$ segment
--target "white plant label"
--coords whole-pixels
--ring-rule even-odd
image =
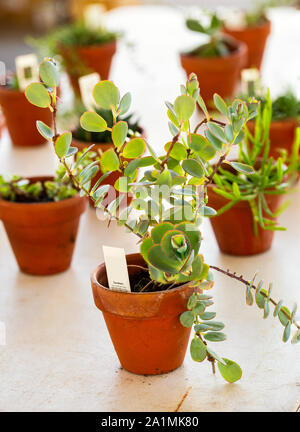
[[[83,13],[84,17],[84,20],[86,27],[90,28],[95,30],[99,28],[104,27],[105,23],[105,17],[106,9],[104,5],[102,4],[92,4],[87,6],[86,6]]]
[[[241,89],[243,94],[246,94],[253,95],[257,94],[260,88],[261,84],[261,78],[259,70],[255,68],[250,68],[248,69],[243,69],[241,73]]]
[[[27,86],[33,82],[39,81],[38,64],[38,60],[36,54],[28,54],[26,55],[18,56],[15,58],[16,72],[20,90],[23,91],[25,90]]]
[[[241,30],[245,28],[247,26],[245,14],[243,11],[238,10],[230,11],[230,12],[225,18],[225,27],[230,30]]]
[[[97,72],[82,76],[79,79],[79,84],[82,101],[85,106],[88,110],[94,110],[95,108],[95,103],[93,97],[93,90],[95,86],[101,79],[100,75]]]
[[[111,290],[125,292],[131,292],[128,270],[126,261],[125,252],[123,248],[119,248],[106,246],[103,246],[103,250],[109,287]]]

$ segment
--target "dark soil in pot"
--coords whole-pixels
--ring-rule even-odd
[[[237,30],[231,30],[226,28],[222,31],[228,35],[241,42],[245,43],[248,49],[248,55],[247,64],[244,66],[247,68],[256,67],[260,70],[263,58],[266,44],[268,37],[271,31],[271,22],[267,20],[255,26],[247,27],[245,29]]]
[[[80,197],[79,194],[75,196],[58,202],[43,202],[35,203],[13,202],[0,199],[0,218],[2,221],[20,269],[26,273],[36,275],[48,275],[58,273],[67,269],[71,263],[79,225],[80,217],[86,208],[87,202],[86,197]],[[34,182],[41,181],[52,180],[52,177],[34,177],[29,179]]]
[[[195,51],[185,54],[180,54],[181,64],[185,70],[188,77],[192,72],[197,75],[200,87],[200,92],[202,97],[206,103],[212,101],[214,92],[225,98],[229,98],[233,97],[237,89],[240,79],[241,70],[244,68],[247,61],[247,48],[245,44],[241,43],[232,42],[231,54],[225,56],[211,57],[206,58],[195,55]]]
[[[23,147],[38,146],[45,143],[45,139],[41,136],[36,127],[36,121],[39,119],[51,127],[52,121],[52,115],[50,110],[38,107],[31,104],[26,98],[23,92],[11,89],[7,86],[0,86],[0,104],[6,121],[6,125],[12,141],[14,145]]]
[[[180,314],[185,311],[188,299],[195,289],[188,284],[162,291],[150,292],[134,292],[128,293],[113,291],[107,288],[108,284],[105,264],[101,264],[91,276],[91,280],[95,304],[103,313],[108,330],[122,367],[129,371],[137,374],[150,375],[160,374],[172,371],[180,366],[184,359],[190,335],[190,329],[182,326],[179,319]],[[138,266],[147,266],[140,254],[131,254],[126,256],[131,283],[136,281],[136,275],[142,271]]]

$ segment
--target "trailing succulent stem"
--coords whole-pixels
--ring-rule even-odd
[[[195,326],[195,335],[191,347],[192,357],[197,361],[207,358],[214,365],[216,361],[220,372],[227,381],[233,382],[240,378],[241,371],[238,365],[227,359],[221,358],[208,347],[207,341],[222,341],[226,336],[218,331],[225,325],[212,320],[216,314],[204,310],[212,304],[211,298],[198,291],[213,288],[212,276],[200,250],[202,238],[199,228],[203,217],[213,216],[217,213],[208,206],[207,187],[215,178],[217,169],[225,162],[239,172],[250,174],[255,172],[251,165],[227,161],[227,156],[232,147],[240,144],[244,138],[244,127],[249,119],[256,115],[257,105],[253,104],[248,108],[246,103],[238,99],[228,106],[221,97],[215,94],[214,100],[217,111],[223,116],[224,121],[216,120],[210,115],[200,94],[199,85],[196,75],[191,74],[185,86],[181,85],[181,93],[173,103],[166,102],[169,127],[172,137],[164,146],[164,153],[159,156],[144,139],[129,132],[128,123],[120,118],[129,111],[132,96],[128,93],[121,97],[118,89],[112,81],[102,81],[95,85],[93,92],[96,107],[111,111],[113,122],[111,126],[97,111],[87,111],[80,118],[81,127],[90,132],[110,132],[113,146],[94,159],[91,155],[92,145],[78,156],[76,148],[71,146],[72,136],[70,132],[59,133],[56,124],[57,103],[56,98],[56,88],[58,84],[58,75],[55,63],[50,59],[45,59],[40,66],[40,82],[28,85],[25,94],[31,103],[51,110],[53,114],[54,132],[42,122],[37,122],[38,129],[45,138],[52,141],[56,154],[66,170],[66,174],[83,196],[87,196],[112,219],[138,237],[141,254],[146,262],[151,282],[140,289],[144,291],[159,286],[162,290],[187,283],[195,288],[188,304],[188,311],[181,315],[181,323],[185,326]],[[111,186],[102,183],[111,172],[116,172],[120,175],[113,186],[120,194],[108,204],[103,204]],[[198,104],[204,115],[204,119],[192,132],[190,120]],[[129,206],[120,206],[130,193],[133,198]],[[92,187],[92,181],[101,169],[100,177]],[[145,169],[140,179],[136,181],[139,169]],[[205,133],[196,133],[205,124]],[[143,155],[147,149],[149,155]],[[211,164],[213,157],[217,161]]]

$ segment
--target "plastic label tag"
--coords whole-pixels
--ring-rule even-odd
[[[111,290],[125,292],[131,292],[128,270],[126,261],[125,252],[123,248],[119,248],[106,246],[103,246],[103,250],[109,287]]]
[[[38,60],[36,54],[28,54],[26,55],[18,56],[15,58],[16,72],[20,90],[23,91],[25,90],[27,86],[33,82],[39,81],[38,64]]]
[[[93,90],[95,86],[101,79],[100,75],[97,72],[89,74],[80,77],[78,81],[79,83],[80,90],[82,101],[85,106],[88,110],[95,110],[95,104],[93,96]]]

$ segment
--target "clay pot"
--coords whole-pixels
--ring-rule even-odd
[[[258,226],[258,235],[255,237],[253,226],[253,215],[248,201],[240,201],[221,215],[210,218],[211,223],[220,249],[223,253],[239,256],[247,256],[262,253],[270,249],[273,241],[274,231],[265,230]],[[208,205],[217,211],[230,201],[214,192],[214,185],[208,185]],[[272,212],[275,212],[280,206],[282,199],[282,195],[267,195],[266,193],[265,197],[267,204]],[[268,217],[264,212],[264,216]]]
[[[185,69],[187,76],[194,72],[198,78],[201,96],[207,104],[212,100],[215,92],[224,98],[230,98],[234,96],[240,79],[240,72],[245,66],[247,59],[247,48],[245,44],[241,43],[236,43],[236,49],[231,54],[221,57],[202,58],[187,54],[181,54],[180,56],[182,67]]]
[[[236,30],[224,29],[223,32],[237,40],[246,44],[248,49],[248,57],[247,64],[244,66],[247,68],[256,67],[260,70],[263,58],[267,39],[271,31],[271,22],[268,20],[258,25],[250,27],[240,30]]]
[[[178,368],[183,362],[188,344],[191,329],[182,326],[179,319],[180,314],[186,310],[188,300],[194,289],[187,284],[180,287],[164,291],[141,293],[128,293],[113,291],[107,288],[108,286],[105,264],[103,262],[94,272],[91,277],[94,300],[96,305],[103,313],[108,330],[121,364],[124,369],[137,374],[152,375],[166,373]],[[140,254],[131,254],[126,256],[127,264],[147,266]],[[130,276],[141,270],[134,267],[128,267]]]
[[[112,60],[117,48],[117,41],[111,42],[99,45],[83,46],[68,48],[60,47],[60,53],[65,61],[65,66],[73,88],[76,93],[80,93],[78,78],[86,73],[80,74],[74,73],[74,61],[76,62],[75,67],[81,62],[83,67],[87,67],[87,73],[97,72],[100,76],[100,80],[106,80],[109,76]]]
[[[10,89],[4,86],[0,86],[0,103],[6,122],[7,127],[13,144],[17,146],[24,146],[28,147],[33,146],[38,146],[45,143],[45,139],[41,136],[36,127],[36,121],[39,119],[51,127],[52,121],[52,115],[49,109],[40,108],[31,104],[26,98],[23,92]]]
[[[291,155],[296,133],[296,129],[299,125],[298,119],[287,119],[280,121],[272,121],[270,125],[270,131],[269,135],[270,139],[270,149],[269,156],[277,159],[280,155],[280,149],[284,149],[287,150],[288,154]],[[246,124],[252,134],[254,134],[255,126],[255,121],[251,121]]]
[[[21,271],[29,274],[38,275],[48,275],[62,272],[70,266],[77,235],[80,217],[86,208],[87,203],[87,199],[78,195],[58,202],[34,203],[19,203],[7,201],[0,199],[0,218],[3,223],[12,248]],[[51,180],[54,177],[30,177],[31,182]]]
[[[2,137],[2,133],[5,127],[5,119],[1,112],[0,113],[0,138]]]

